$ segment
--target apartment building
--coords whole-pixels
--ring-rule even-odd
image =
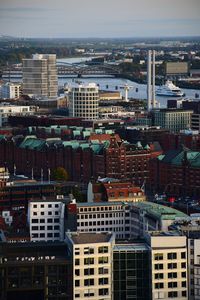
[[[151,248],[151,266],[152,288],[152,300],[157,299],[165,299],[163,300],[171,299],[186,300],[188,299],[187,270],[187,243],[186,236],[182,236],[178,231],[174,231],[166,232],[159,231],[157,232],[152,232],[146,233],[145,237],[147,242]]]
[[[81,232],[111,232],[115,233],[117,239],[134,238],[143,237],[146,231],[168,230],[168,228],[176,219],[188,217],[187,215],[175,209],[161,205],[156,203],[146,202],[129,203],[125,201],[117,202],[99,202],[77,203],[77,230]]]
[[[107,233],[66,233],[66,242],[69,246],[72,259],[73,269],[73,295],[72,299],[77,299],[84,300],[82,299],[108,300],[113,300],[112,291],[112,248],[115,242],[114,235]]]
[[[130,234],[129,206],[122,202],[99,202],[97,203],[93,202],[88,203],[77,203],[77,231],[84,232],[112,232],[116,234],[116,238],[129,238]]]
[[[1,98],[6,99],[16,99],[20,98],[20,97],[22,94],[22,90],[21,85],[20,83],[6,82],[5,84],[1,85],[0,92],[1,90]]]
[[[73,87],[72,87],[69,93],[69,101],[70,103],[69,108],[69,112],[70,116],[75,117],[80,117],[89,120],[93,120],[98,119],[99,115],[98,113],[99,101],[99,90],[98,86],[94,83],[84,84],[80,83]]]
[[[57,75],[56,58],[56,54],[34,54],[32,59],[23,59],[23,94],[27,94],[27,95],[36,97],[55,98],[57,97],[58,85]]]
[[[28,221],[30,228],[30,241],[64,241],[64,226],[65,206],[65,202],[60,200],[31,200],[28,205]]]
[[[36,111],[37,113],[38,107],[36,106],[23,106],[11,105],[6,103],[0,105],[0,128],[8,123],[9,116],[24,115],[34,115]]]
[[[179,130],[187,129],[191,127],[191,118],[193,111],[193,110],[170,109],[169,109],[161,109],[159,110],[155,110],[153,113],[154,125],[156,126],[160,126],[163,128],[171,130],[169,131],[175,133],[181,131]]]

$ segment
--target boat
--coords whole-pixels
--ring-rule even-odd
[[[184,95],[184,94],[182,90],[180,88],[173,84],[173,82],[169,80],[167,80],[165,84],[161,86],[156,89],[156,95],[161,96],[179,97],[185,96]]]

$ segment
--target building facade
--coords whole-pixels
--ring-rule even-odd
[[[23,94],[25,94],[36,97],[55,98],[57,97],[58,83],[57,77],[56,58],[56,54],[36,54],[30,59],[23,59]]]
[[[72,259],[73,269],[73,295],[72,299],[79,299],[81,300],[90,298],[92,299],[99,300],[103,299],[108,300],[113,300],[112,293],[112,248],[115,242],[114,236],[109,233],[67,233],[66,237],[66,241],[70,249]]]
[[[30,240],[35,242],[38,241],[64,241],[64,230],[65,204],[63,201],[55,200],[49,201],[51,200],[33,200],[29,202],[28,215],[28,221],[30,229]]]
[[[97,119],[98,119],[99,115],[98,111],[99,101],[99,90],[98,86],[94,83],[90,83],[87,85],[79,84],[76,86],[71,88],[70,92],[69,93],[69,112],[70,116],[75,117],[79,117],[90,120]]]
[[[166,300],[169,299],[188,300],[187,271],[187,244],[186,237],[181,235],[177,232],[152,232],[146,234],[146,239],[151,248],[151,264],[152,292],[152,300],[157,299],[162,299]]]
[[[4,84],[3,84],[0,89],[1,91],[1,98],[10,99],[16,99],[20,98],[20,97],[22,94],[21,84],[17,83],[8,82]]]
[[[116,244],[113,248],[113,299],[116,300],[144,300],[151,299],[151,290],[150,257],[150,248],[147,244],[143,243],[127,243],[123,243]]]
[[[155,126],[160,126],[163,128],[171,130],[169,131],[175,133],[180,131],[181,130],[187,129],[191,128],[191,118],[193,111],[194,110],[190,110],[170,109],[159,109],[161,110],[157,110],[153,111],[153,117],[154,121],[153,122]]]

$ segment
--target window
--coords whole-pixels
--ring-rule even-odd
[[[163,279],[164,277],[163,273],[156,273],[155,275],[155,279]]]
[[[80,265],[80,260],[79,259],[75,259],[75,265]]]
[[[177,267],[177,263],[168,263],[168,269],[176,269]]]
[[[186,278],[186,272],[182,272],[182,274],[181,272],[182,278]]]
[[[99,257],[98,261],[100,265],[101,264],[108,263],[108,257]]]
[[[43,208],[44,208],[44,204],[41,204],[40,207]]]
[[[168,288],[176,288],[177,286],[177,282],[168,282]]]
[[[186,281],[183,281],[182,283],[182,287],[186,287]]]
[[[55,218],[54,221],[55,223],[59,223],[60,219],[59,221],[59,218]]]
[[[186,268],[186,263],[184,262],[182,263],[181,264],[181,268]]]
[[[187,297],[187,291],[182,291],[182,297]]]
[[[94,284],[94,279],[85,279],[84,282],[84,286],[93,286]]]
[[[86,258],[85,257],[84,262],[85,265],[94,264],[94,258]]]
[[[45,226],[40,226],[40,230],[45,230]]]
[[[172,273],[168,273],[168,278],[177,278],[177,273],[175,272],[170,272]]]
[[[38,219],[32,219],[32,223],[38,223]]]
[[[168,256],[167,254],[168,259],[177,259],[177,253],[168,253]]]
[[[162,282],[158,283],[155,283],[155,289],[160,289],[164,288],[164,283]]]
[[[88,248],[84,248],[84,254],[94,254],[94,248],[92,248],[86,247]]]
[[[61,226],[57,225],[55,227],[54,225],[54,230],[59,230],[61,228],[59,227]]]
[[[155,253],[157,254],[154,254],[154,260],[163,260],[163,254],[159,253]]]
[[[40,219],[40,223],[45,223],[45,219]]]
[[[75,286],[78,287],[80,286],[80,280],[75,280]]]
[[[185,259],[186,257],[186,252],[181,252],[181,259]]]
[[[155,270],[159,270],[163,269],[163,264],[155,264]]]
[[[33,208],[37,208],[37,205],[35,204],[34,203]]]
[[[37,212],[33,212],[33,215],[36,216],[37,216]]]
[[[48,208],[52,208],[52,204],[48,204]]]
[[[52,233],[47,233],[47,237],[50,238],[52,237]]]
[[[79,269],[75,269],[75,274],[76,276],[80,276],[80,270]]]
[[[108,282],[108,278],[99,278],[99,285],[103,285],[108,284],[109,280]]]
[[[108,253],[108,247],[107,246],[103,246],[98,248],[98,253]]]
[[[89,269],[84,269],[84,275],[94,275],[94,269],[92,268],[87,268]]]
[[[49,210],[48,215],[52,215],[52,211],[50,211]]]
[[[99,274],[108,274],[108,268],[102,267],[103,268],[99,268]]]
[[[75,294],[75,298],[80,298],[80,294]]]
[[[32,226],[32,230],[38,230],[38,226]]]
[[[47,219],[48,224],[49,223],[52,223],[53,221],[53,219],[49,219],[51,218]]]
[[[176,291],[170,291],[172,292],[168,292],[168,297],[171,298],[177,298],[178,296],[178,292]]]
[[[107,289],[99,289],[99,294],[100,296],[104,295],[108,295],[109,294],[109,290]]]
[[[52,230],[53,228],[53,226],[47,226],[47,230]]]

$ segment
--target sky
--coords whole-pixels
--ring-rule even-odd
[[[149,37],[200,36],[200,0],[0,0],[0,35],[6,35],[20,37],[31,37],[40,38],[44,37],[51,38],[80,38],[95,37],[100,38],[119,37]]]

